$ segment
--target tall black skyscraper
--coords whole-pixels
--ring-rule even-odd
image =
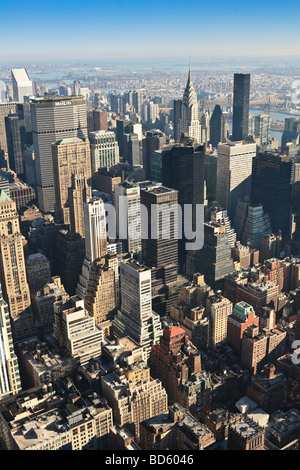
[[[173,106],[174,119],[173,123],[174,127],[174,138],[175,142],[178,142],[179,140],[179,124],[181,116],[182,102],[181,98],[177,100],[174,100],[174,108]]]
[[[217,104],[214,109],[214,110],[210,119],[210,142],[212,146],[212,147],[217,148],[218,145],[221,141],[221,143],[225,142],[225,120],[220,105]]]
[[[281,230],[283,238],[289,234],[291,221],[292,189],[292,163],[287,156],[265,152],[260,152],[253,160],[251,202],[256,205],[262,204],[265,212],[269,214],[271,222],[272,229],[275,234],[279,230]]]
[[[250,86],[250,74],[234,74],[234,85],[233,108],[232,137],[232,141],[240,141],[248,137],[249,106]]]
[[[166,186],[178,190],[178,200],[183,212],[185,204],[192,205],[193,209],[193,230],[195,230],[195,210],[197,204],[206,204],[206,158],[204,146],[200,145],[175,145],[170,148],[163,151],[162,156],[162,183]],[[185,272],[186,255],[184,236],[179,242],[179,263],[181,272]]]

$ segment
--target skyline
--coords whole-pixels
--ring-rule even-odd
[[[212,4],[205,4],[190,0],[189,11],[182,13],[183,4],[179,0],[147,3],[134,0],[130,3],[130,8],[121,1],[117,1],[113,8],[103,2],[90,1],[85,11],[80,11],[82,5],[77,2],[66,1],[63,5],[54,0],[49,13],[47,5],[41,5],[36,0],[26,4],[18,0],[12,4],[5,0],[2,4],[2,26],[0,39],[5,45],[5,49],[0,56],[1,63],[11,61],[92,60],[118,58],[136,58],[192,56],[273,56],[299,56],[300,33],[297,23],[300,11],[300,4],[294,0],[289,3],[289,22],[282,23],[282,4],[278,1],[261,3],[255,0],[251,4],[251,8],[235,0],[225,4],[218,0]],[[26,24],[31,24],[30,28],[23,28]],[[19,15],[14,18],[17,10]]]

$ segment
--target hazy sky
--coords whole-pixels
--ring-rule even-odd
[[[300,0],[279,1],[275,0],[254,0],[250,2],[231,0],[202,1],[154,0],[150,2],[133,0],[126,1],[78,0],[70,0],[45,2],[34,0],[1,0],[0,62],[43,60],[91,59],[117,57],[142,57],[196,55],[300,55]]]

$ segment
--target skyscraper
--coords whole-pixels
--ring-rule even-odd
[[[31,100],[31,112],[36,175],[37,193],[39,208],[44,212],[53,212],[55,203],[54,174],[51,144],[63,139],[76,137],[87,140],[87,116],[85,99],[81,96],[68,96],[63,98],[55,96],[50,98],[37,99]]]
[[[77,137],[61,139],[53,145],[52,143],[52,153],[54,177],[55,197],[55,214],[58,221],[65,224],[70,224],[70,211],[69,190],[72,184],[72,178],[74,175],[79,176],[86,176],[88,184],[91,184],[91,172],[90,149],[89,141],[81,139]]]
[[[181,117],[179,121],[179,125],[178,129],[179,139],[183,135],[194,138],[199,143],[201,143],[201,128],[199,118],[199,112],[198,107],[197,96],[192,82],[190,69],[189,71],[188,78],[185,90],[183,96],[181,110]]]
[[[113,166],[120,162],[119,161],[119,148],[118,143],[116,139],[115,133],[111,131],[100,130],[95,132],[90,132],[89,135],[91,151],[91,158],[92,172],[93,174],[101,168],[106,168],[108,171],[111,166]]]
[[[141,211],[140,186],[134,183],[124,182],[125,183],[116,184],[114,188],[115,196],[115,207],[117,215],[117,224],[116,222],[117,237],[120,238],[123,244],[123,251],[137,254],[141,253],[142,246],[141,245]]]
[[[88,182],[87,177],[83,174],[73,174],[71,181],[71,186],[68,190],[69,211],[70,219],[70,230],[81,235],[82,239],[85,237],[84,226],[84,205],[92,196],[92,189]]]
[[[174,138],[175,142],[179,142],[180,135],[179,134],[179,124],[181,116],[182,100],[178,99],[176,100],[174,100],[173,111],[173,120],[174,134]]]
[[[15,355],[13,341],[8,305],[3,298],[1,284],[0,282],[0,400],[16,394],[21,390],[21,385],[17,355]]]
[[[291,218],[292,192],[292,161],[286,156],[265,152],[259,152],[257,156],[253,159],[253,170],[252,179],[251,200],[253,204],[257,205],[262,204],[265,212],[269,214],[273,232],[281,231],[283,237],[287,236],[290,232]]]
[[[268,144],[270,140],[270,116],[267,114],[261,114],[257,116],[255,116],[255,120],[254,131],[256,137],[259,137],[260,141],[260,145],[264,144]]]
[[[96,326],[112,317],[116,307],[115,288],[115,273],[113,269],[109,267],[104,257],[94,261],[91,267],[90,274],[84,301],[84,305],[89,314],[94,317]]]
[[[107,254],[106,223],[105,209],[103,200],[99,198],[93,197],[87,201],[87,202],[84,206],[84,219],[85,241],[85,256],[82,268],[82,273],[79,277],[79,281],[77,286],[76,293],[80,298],[84,299],[89,279],[90,271],[92,264],[96,259],[101,258]]]
[[[151,269],[132,260],[127,263],[120,262],[121,296],[121,308],[117,315],[113,321],[113,331],[115,336],[121,338],[125,336],[129,336],[141,346],[143,347],[144,353],[144,360],[148,360],[152,345],[157,344],[162,333],[160,319],[159,315],[155,314],[152,310],[151,285]]]
[[[0,231],[1,235],[0,244],[0,279],[2,286],[4,300],[8,303],[15,339],[19,340],[33,336],[35,332],[31,308],[30,292],[27,279],[22,239],[19,224],[19,217],[16,208],[15,202],[11,200],[3,190],[0,190]]]
[[[256,154],[256,143],[246,143],[241,141],[239,142],[230,142],[218,145],[217,170],[217,183],[216,198],[223,208],[227,210],[229,216],[233,221],[238,200],[248,196],[250,198],[251,190],[252,161]]]
[[[249,115],[250,81],[250,74],[245,74],[235,73],[234,76],[233,108],[232,135],[232,141],[240,141],[245,139],[248,137]]]
[[[225,141],[225,120],[221,107],[217,104],[215,107],[210,119],[210,127],[209,125],[210,132],[210,136],[209,140],[212,146],[212,147],[217,148],[217,147],[219,143],[224,143]]]
[[[193,211],[192,224],[193,231],[195,231],[195,223],[196,205],[206,205],[206,158],[203,146],[187,144],[182,146],[177,145],[164,149],[162,153],[162,182],[164,186],[178,190],[178,203],[180,204],[183,214],[185,209],[184,205],[190,205]],[[186,258],[186,250],[185,248],[186,240],[184,236],[179,241],[179,257],[180,271],[184,273]],[[183,226],[182,233],[184,233]]]
[[[24,97],[33,96],[33,86],[32,81],[29,77],[27,70],[23,68],[18,69],[13,69],[11,70],[13,90],[13,97],[14,101],[20,102],[24,102]]]

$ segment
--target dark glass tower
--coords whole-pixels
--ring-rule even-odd
[[[250,82],[250,74],[234,74],[234,85],[233,108],[232,137],[232,141],[240,141],[248,137],[249,113]]]
[[[203,146],[196,146],[190,145],[182,146],[176,145],[162,152],[162,184],[168,187],[178,190],[178,202],[182,209],[182,213],[184,213],[184,205],[188,204],[193,206],[193,230],[196,230],[195,217],[195,208],[197,204],[205,204],[206,200],[206,160],[205,151]],[[186,241],[184,237],[179,242],[179,268],[182,273],[185,271],[186,254],[185,247]]]
[[[280,229],[283,237],[289,235],[291,220],[292,190],[292,162],[288,160],[287,156],[265,152],[261,152],[253,159],[251,201],[254,205],[262,204],[265,212],[269,214],[271,222],[272,229],[275,234]]]
[[[221,107],[217,104],[215,107],[210,120],[210,142],[212,146],[212,147],[217,148],[218,145],[221,141],[221,143],[225,142],[225,132],[224,125],[225,127],[225,122]]]

